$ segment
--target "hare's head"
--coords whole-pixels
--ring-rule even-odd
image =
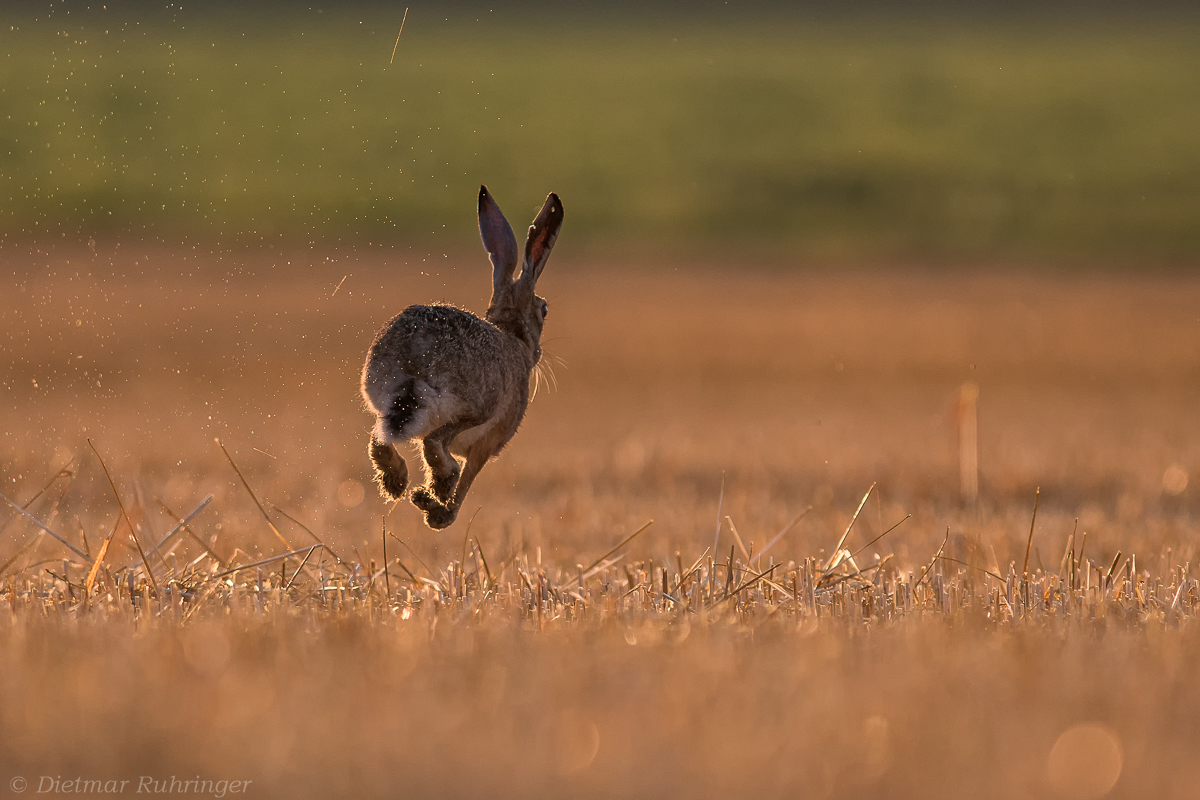
[[[541,357],[540,339],[548,307],[546,301],[535,293],[536,283],[549,257],[563,220],[563,207],[557,195],[551,192],[530,228],[526,240],[520,275],[516,275],[518,252],[513,230],[485,186],[481,186],[478,201],[479,225],[482,239],[493,267],[493,292],[486,316],[487,320],[525,343],[535,364]]]

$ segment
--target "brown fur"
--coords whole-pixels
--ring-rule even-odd
[[[438,530],[452,524],[478,471],[515,435],[528,405],[530,376],[541,356],[540,341],[547,303],[534,293],[536,281],[548,258],[564,216],[558,196],[551,194],[530,229],[520,276],[514,279],[517,254],[514,234],[485,187],[481,187],[478,204],[481,235],[493,265],[493,295],[484,319],[450,305],[411,305],[379,331],[370,347],[362,376],[362,395],[378,419],[368,447],[382,494],[393,501],[402,497],[407,484],[407,467],[393,446],[401,442],[421,440],[427,483],[413,490],[411,501],[425,513],[427,525]],[[455,456],[465,456],[461,467]]]

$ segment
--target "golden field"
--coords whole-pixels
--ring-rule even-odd
[[[407,502],[391,510],[370,486],[367,415],[357,394],[358,371],[373,331],[409,303],[442,300],[483,311],[490,279],[482,253],[449,257],[400,247],[234,252],[101,241],[92,248],[4,248],[0,317],[0,492],[22,504],[39,520],[92,558],[117,529],[87,597],[88,563],[49,538],[11,507],[0,513],[0,787],[35,795],[45,775],[62,781],[163,780],[251,781],[241,792],[252,796],[889,797],[1196,797],[1200,780],[1196,546],[1200,373],[1200,278],[1173,272],[1074,273],[1028,268],[837,268],[739,256],[696,262],[557,254],[538,287],[551,304],[544,343],[556,380],[543,382],[518,437],[480,476],[456,525],[435,534]],[[978,386],[979,500],[960,496],[958,401],[964,383]],[[152,587],[89,438],[106,461],[142,547],[148,550],[208,495],[214,498],[150,563]],[[275,536],[214,438],[225,446],[286,544]],[[857,569],[834,553],[870,485],[876,484],[844,541]],[[223,575],[224,571],[304,548],[297,556]],[[655,522],[598,566],[589,568],[651,519]]]

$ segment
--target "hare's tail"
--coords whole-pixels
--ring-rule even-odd
[[[375,468],[375,479],[383,496],[390,500],[400,500],[403,496],[408,484],[408,471],[407,464],[393,446],[372,436],[369,447],[369,453]]]
[[[378,416],[373,436],[379,442],[393,444],[419,437],[429,421],[429,403],[425,401],[431,393],[427,385],[410,375],[399,374],[384,381],[364,380],[363,394],[371,409]]]
[[[389,436],[393,441],[411,438],[412,433],[411,429],[421,405],[421,399],[418,394],[415,379],[409,377],[398,388],[392,399],[390,406],[383,412],[381,420]]]

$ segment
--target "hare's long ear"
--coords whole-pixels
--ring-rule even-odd
[[[535,284],[544,268],[559,233],[564,217],[564,211],[560,200],[555,193],[550,193],[528,232],[521,275],[519,281],[523,288],[532,293]]]
[[[478,198],[478,221],[482,240],[493,266],[493,282],[495,291],[499,292],[506,289],[512,284],[517,262],[517,244],[513,230],[485,186],[481,186]]]

